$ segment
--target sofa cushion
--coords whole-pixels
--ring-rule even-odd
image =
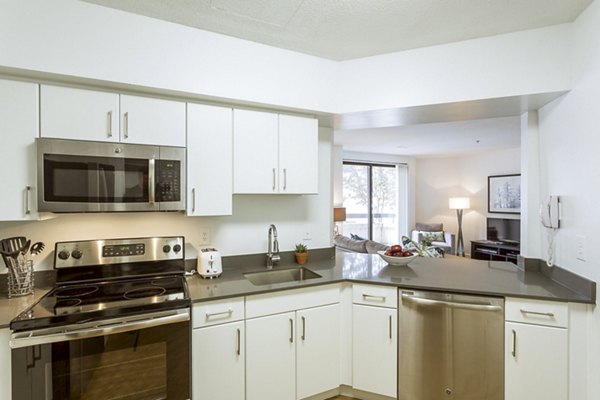
[[[443,223],[416,223],[415,226],[416,226],[415,230],[420,231],[426,231],[430,232],[435,231],[443,231]]]
[[[355,240],[339,234],[334,236],[334,244],[338,247],[356,252],[363,253],[367,252],[366,246],[367,240]]]
[[[384,244],[374,241],[370,240],[366,240],[366,251],[371,254],[377,253],[377,251],[384,251],[388,249],[388,246]]]

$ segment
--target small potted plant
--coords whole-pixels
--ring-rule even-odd
[[[299,265],[303,265],[307,263],[308,254],[307,250],[307,246],[303,244],[296,244],[295,249],[295,257],[296,261]]]

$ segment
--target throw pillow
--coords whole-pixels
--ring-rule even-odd
[[[419,232],[418,237],[419,242],[426,241],[429,245],[433,242],[444,242],[445,240],[443,231],[431,232],[421,231],[423,232]]]
[[[357,240],[366,240],[365,238],[361,237],[358,235],[353,234],[351,233],[350,235],[352,239]]]

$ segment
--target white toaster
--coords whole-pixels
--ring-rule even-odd
[[[201,248],[198,256],[197,265],[197,270],[199,275],[204,278],[212,278],[217,277],[222,274],[222,261],[221,256],[218,250],[214,248]]]

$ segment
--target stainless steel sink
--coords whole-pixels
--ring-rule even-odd
[[[298,282],[322,277],[320,275],[304,267],[299,268],[277,269],[243,274],[253,285],[265,285],[289,282]]]

